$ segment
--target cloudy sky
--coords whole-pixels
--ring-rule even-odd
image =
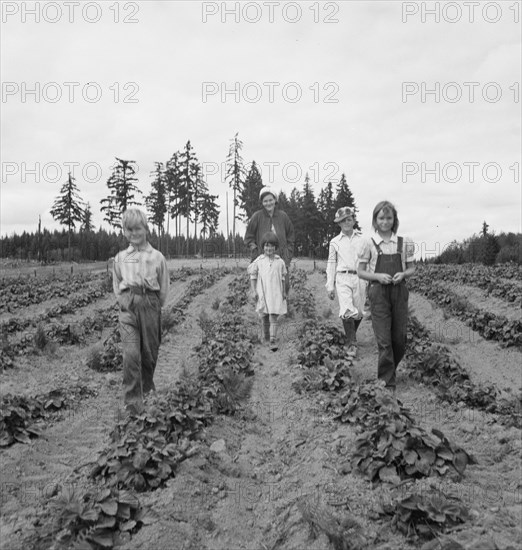
[[[186,2],[169,0],[136,2],[2,2],[1,74],[2,84],[1,123],[1,234],[36,230],[39,214],[45,227],[57,228],[48,210],[72,166],[82,198],[93,206],[95,226],[103,224],[98,202],[107,194],[106,182],[115,156],[138,161],[140,189],[149,193],[154,161],[165,161],[189,139],[205,170],[210,191],[220,196],[221,228],[225,228],[225,191],[223,166],[231,139],[237,131],[244,144],[243,155],[246,164],[254,160],[262,167],[264,183],[289,193],[296,186],[301,187],[307,171],[316,192],[345,173],[357,205],[362,229],[370,229],[372,207],[383,198],[396,203],[403,233],[412,237],[421,253],[439,250],[453,239],[461,240],[479,231],[484,220],[496,231],[521,231],[521,120],[520,113],[521,45],[520,2],[481,2],[476,6],[458,2],[347,1],[339,2]]]

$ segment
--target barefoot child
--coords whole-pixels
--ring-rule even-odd
[[[372,222],[374,232],[369,240],[367,239],[361,256],[358,271],[360,277],[370,282],[369,295],[372,324],[378,347],[378,378],[383,380],[388,388],[395,393],[397,366],[405,354],[409,291],[406,286],[405,279],[413,274],[415,269],[413,262],[413,242],[397,235],[399,221],[395,207],[389,201],[381,201],[374,208]]]
[[[251,289],[257,301],[256,310],[262,318],[265,341],[270,339],[270,346],[273,352],[277,350],[277,330],[278,316],[286,314],[287,310],[285,279],[287,273],[285,263],[275,252],[279,244],[278,236],[271,232],[266,232],[261,239],[261,246],[264,253],[248,266],[251,283]]]
[[[113,271],[113,287],[120,309],[119,317],[121,338],[123,347],[123,393],[125,406],[130,413],[139,414],[143,409],[143,398],[149,392],[155,390],[153,379],[161,337],[161,307],[165,304],[169,287],[169,274],[164,256],[147,242],[148,225],[146,215],[137,208],[129,208],[123,213],[122,224],[129,246],[126,250],[120,251],[115,257]]]
[[[366,285],[364,280],[360,279],[357,274],[357,268],[364,241],[359,231],[354,230],[355,220],[353,210],[348,207],[342,207],[337,210],[334,220],[340,227],[341,231],[339,235],[333,238],[330,243],[326,274],[327,278],[326,287],[329,299],[333,301],[336,290],[339,303],[339,316],[342,320],[347,340],[348,354],[355,357],[357,351],[356,340],[356,334],[363,316]]]

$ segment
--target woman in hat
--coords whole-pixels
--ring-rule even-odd
[[[288,272],[293,255],[294,249],[295,234],[293,225],[288,215],[277,207],[277,199],[275,191],[269,187],[263,187],[260,192],[259,198],[262,205],[261,209],[254,213],[248,223],[245,235],[245,243],[248,247],[250,251],[252,260],[263,253],[262,242],[263,236],[268,232],[272,232],[277,236],[279,244],[278,253],[285,263],[287,270],[285,289],[288,293],[289,286]]]
[[[326,287],[329,299],[333,301],[336,290],[339,303],[339,317],[341,318],[347,339],[348,355],[355,357],[357,351],[356,342],[356,333],[363,317],[366,285],[364,281],[358,277],[357,269],[360,255],[364,248],[364,240],[360,232],[354,229],[355,217],[353,210],[349,207],[342,207],[337,210],[334,220],[340,227],[341,233],[331,240],[329,247],[329,253],[327,265],[327,278]]]

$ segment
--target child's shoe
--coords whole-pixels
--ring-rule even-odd
[[[354,358],[357,356],[357,346],[354,344],[352,344],[348,346],[347,353],[348,356]]]
[[[278,350],[278,345],[275,339],[271,338],[273,339],[270,339],[270,349],[275,352],[276,351]]]

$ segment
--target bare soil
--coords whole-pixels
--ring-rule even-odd
[[[130,550],[226,550],[297,549],[324,550],[334,548],[323,533],[314,538],[297,505],[303,495],[321,502],[339,517],[348,515],[359,521],[370,548],[389,550],[421,547],[391,530],[387,521],[377,516],[378,508],[405,490],[384,485],[374,488],[348,466],[357,435],[353,426],[334,421],[324,410],[325,393],[297,394],[291,384],[301,376],[300,368],[296,364],[299,326],[304,320],[298,316],[281,320],[279,350],[273,353],[262,343],[256,344],[254,385],[249,402],[233,417],[220,416],[202,433],[197,454],[180,465],[177,475],[160,489],[139,495],[141,504],[152,508],[157,522],[142,527],[123,547]],[[18,393],[49,390],[60,384],[84,381],[97,390],[97,397],[84,401],[64,418],[42,428],[44,437],[0,451],[2,492],[0,526],[2,550],[17,550],[28,533],[38,530],[39,512],[65,484],[85,485],[85,471],[106,443],[120,409],[121,373],[100,374],[88,370],[84,364],[87,348],[73,347],[59,350],[59,357],[33,359],[33,363],[2,375],[2,383]],[[479,548],[514,548],[522,546],[521,431],[496,424],[490,415],[462,407],[441,404],[430,391],[406,378],[399,369],[397,397],[411,408],[416,419],[425,428],[437,427],[475,456],[480,464],[469,467],[460,483],[435,478],[414,483],[414,491],[428,491],[433,484],[447,492],[456,492],[472,512],[470,521],[450,535],[468,550]],[[469,327],[445,316],[425,299],[412,293],[410,303],[420,321],[452,350],[474,378],[508,388],[520,385],[520,352],[501,347],[469,333]],[[230,275],[194,299],[187,311],[186,320],[162,342],[155,379],[158,392],[172,386],[183,368],[196,369],[197,361],[192,348],[202,340],[197,318],[203,308],[211,317],[218,313],[209,306],[215,298],[226,296]],[[364,320],[358,332],[359,352],[353,367],[353,377],[360,381],[376,378],[377,353],[370,321]],[[336,305],[326,298],[324,273],[309,271],[309,285],[315,294],[317,314],[340,327]],[[243,308],[245,326],[258,335],[259,323],[251,304]],[[169,303],[176,302],[188,282],[172,284]],[[313,262],[300,262],[299,267],[312,268]]]

